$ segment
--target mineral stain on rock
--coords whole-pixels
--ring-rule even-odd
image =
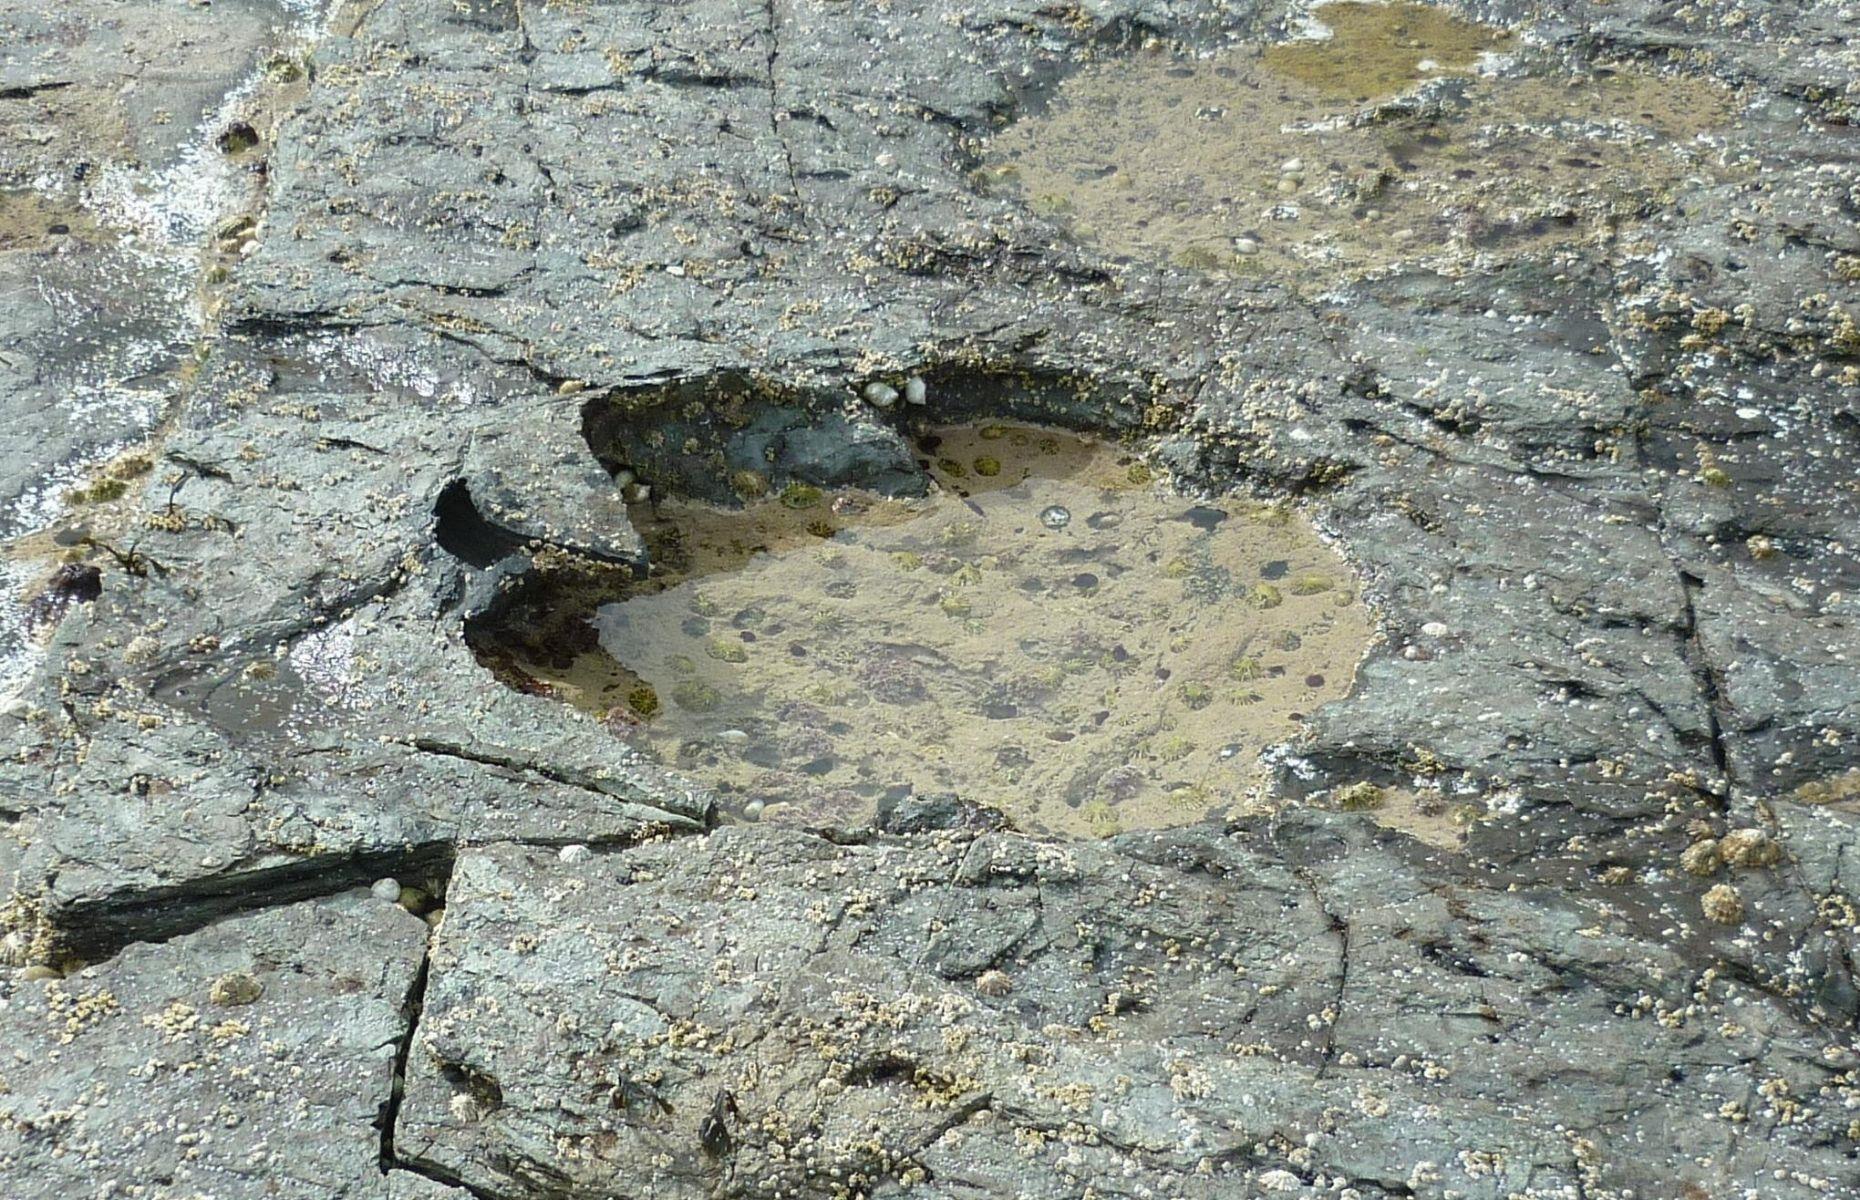
[[[1085,68],[1061,84],[1049,107],[1001,131],[977,176],[983,185],[1015,188],[1031,207],[1120,258],[1279,278],[1317,288],[1398,265],[1457,270],[1495,252],[1532,253],[1610,239],[1623,224],[1660,211],[1687,177],[1730,174],[1710,133],[1734,120],[1735,96],[1716,84],[1633,66],[1598,66],[1574,76],[1552,63],[1528,60],[1505,31],[1471,24],[1426,5],[1340,3],[1317,6],[1309,35],[1209,57],[1155,50]]]
[[[643,749],[718,789],[741,815],[816,825],[860,822],[886,798],[950,792],[1000,808],[1024,828],[1081,836],[1184,823],[1236,802],[1262,781],[1257,752],[1296,735],[1302,714],[1346,694],[1372,628],[1347,567],[1301,518],[1284,509],[1242,504],[1198,505],[1152,486],[1147,468],[1094,441],[1038,429],[999,425],[941,430],[923,441],[925,465],[939,486],[922,501],[848,492],[810,495],[799,508],[774,499],[735,512],[680,501],[636,516],[663,570],[635,594],[598,606],[598,641],[553,666],[524,665]],[[1269,566],[1287,561],[1297,588],[1261,584]]]

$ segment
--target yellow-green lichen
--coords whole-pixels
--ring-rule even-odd
[[[1333,797],[1336,807],[1346,811],[1368,811],[1382,808],[1386,801],[1386,795],[1383,788],[1371,782],[1363,781],[1340,787],[1334,792]]]
[[[708,683],[697,679],[686,679],[674,684],[671,690],[671,698],[680,708],[689,712],[701,714],[715,711],[722,702],[722,695],[719,689]]]
[[[727,663],[738,664],[749,661],[747,649],[741,641],[727,638],[714,638],[705,645],[705,652],[711,659]]]

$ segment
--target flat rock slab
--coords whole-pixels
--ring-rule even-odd
[[[1384,624],[1346,699],[1309,713],[1309,737],[1269,760],[1289,797],[1421,778],[1544,846],[1637,823],[1650,841],[1757,819],[1757,803],[1845,771],[1860,723],[1849,663],[1854,587],[1850,342],[1836,308],[1860,304],[1836,182],[1837,114],[1803,98],[1808,61],[1830,95],[1854,72],[1827,40],[1793,51],[1773,23],[1672,33],[1654,6],[1503,5],[1544,78],[1576,59],[1681,57],[1751,93],[1723,148],[1781,181],[1768,208],[1704,181],[1580,263],[1499,254],[1451,277],[1415,268],[1339,284],[1319,306],[1248,276],[1113,261],[1010,193],[976,185],[974,147],[1067,69],[1142,41],[1271,41],[1276,8],[1125,3],[1078,16],[932,0],[830,19],[813,3],[701,7],[669,21],[652,5],[383,0],[340,6],[263,153],[264,200],[238,238],[206,360],[175,401],[159,453],[114,515],[138,570],[93,547],[104,595],[21,684],[25,720],[0,726],[0,808],[42,828],[11,872],[79,939],[164,936],[195,918],[123,919],[156,903],[293,883],[294,868],[461,841],[619,841],[706,810],[565,706],[498,688],[460,636],[522,574],[574,559],[637,565],[641,548],[603,466],[633,468],[654,494],[722,495],[728,467],[817,482],[879,472],[904,446],[899,416],[863,402],[865,383],[920,377],[938,419],[1021,419],[1155,433],[1151,458],[1193,488],[1300,493],[1338,537]],[[266,31],[315,5],[217,4],[229,63],[253,67]],[[63,387],[41,381],[19,442],[0,441],[0,461],[50,451]],[[60,21],[10,17],[45,62],[6,87],[52,82],[81,54],[41,47]],[[40,245],[13,253],[34,272],[69,264]],[[906,45],[924,69],[876,73]],[[1561,814],[1525,830],[1510,815],[1540,808]],[[21,344],[50,318],[15,317]],[[102,47],[127,37],[78,22]]]
[[[1484,252],[1445,275],[1417,262],[1299,292],[1253,275],[1112,258],[1074,222],[974,176],[987,142],[1092,58],[1272,43],[1312,6],[1169,0],[648,5],[629,0],[74,0],[0,0],[0,410],[0,532],[36,531],[1,591],[25,587],[68,551],[100,571],[101,592],[27,640],[0,716],[0,941],[9,959],[115,956],[53,983],[22,965],[0,985],[0,1196],[574,1200],[627,1196],[1267,1197],[1850,1198],[1858,1195],[1854,621],[1860,590],[1852,464],[1860,422],[1860,245],[1853,228],[1854,18],[1827,5],[1497,2],[1446,6],[1514,28],[1518,72],[1539,80],[1634,70],[1737,91],[1709,170],[1645,206],[1602,201],[1607,231],[1567,253]],[[1038,421],[1125,434],[1184,488],[1300,498],[1357,568],[1386,635],[1302,740],[1271,752],[1282,818],[1063,847],[914,802],[884,831],[709,830],[710,798],[552,697],[502,687],[463,634],[526,576],[639,561],[609,470],[666,494],[720,495],[735,470],[828,484],[902,465],[911,414],[863,397],[923,378],[926,419]],[[1418,788],[1463,832],[1433,850],[1330,807]],[[393,873],[447,901],[420,1005],[422,926],[389,905],[324,896]],[[144,430],[157,442],[117,497],[68,506],[62,492]],[[1424,119],[1373,113],[1376,136]]]
[[[622,1179],[629,1194],[659,1197],[883,1194],[1077,1196],[1111,1178],[1123,1194],[1219,1197],[1280,1191],[1464,1197],[1705,1194],[1775,1171],[1772,1195],[1827,1195],[1807,1180],[1841,1180],[1852,1159],[1834,1143],[1850,1118],[1830,1083],[1858,1061],[1845,1043],[1793,1018],[1785,1007],[1634,935],[1601,907],[1548,896],[1485,894],[1355,819],[1320,817],[1223,834],[1203,828],[1083,845],[1046,844],[1011,833],[939,833],[848,847],[800,833],[747,827],[590,857],[502,845],[461,857],[414,1045],[395,1148],[401,1159],[494,1196],[607,1197]]]
[[[0,1008],[0,1043],[8,1049],[0,1105],[0,1193],[16,1200],[68,1200],[80,1196],[213,1197],[217,1200],[380,1200],[388,1195],[377,1123],[388,1104],[410,996],[428,932],[424,922],[397,906],[357,893],[231,920],[164,944],[137,944],[115,959],[58,981],[11,980]]]

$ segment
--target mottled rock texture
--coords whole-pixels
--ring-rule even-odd
[[[1645,1197],[1860,1196],[1853,784],[1860,711],[1855,453],[1860,375],[1856,19],[1832,5],[1511,2],[1451,7],[1518,30],[1522,70],[1630,63],[1734,85],[1741,115],[1716,135],[1725,166],[1563,251],[1291,285],[1111,259],[973,173],[982,141],[1087,58],[1276,40],[1303,12],[1277,4],[527,0],[0,4],[0,219],[30,208],[30,237],[0,227],[0,520],[13,581],[49,575],[59,554],[100,568],[101,595],[0,625],[18,683],[0,719],[0,877],[8,882],[3,1191],[24,1196],[491,1198],[756,1195]],[[937,418],[1008,417],[1130,435],[1186,488],[1294,497],[1338,537],[1384,623],[1352,691],[1279,756],[1281,813],[1093,844],[1045,844],[952,812],[872,830],[713,829],[711,799],[562,703],[498,684],[462,635],[517,580],[555,571],[645,569],[608,470],[630,466],[661,490],[713,497],[742,461],[785,481],[914,487],[901,413],[862,402],[863,386],[918,375]],[[1422,782],[1475,819],[1452,852],[1323,808],[1337,787]],[[381,902],[327,898],[389,875],[444,901],[430,956],[419,920]],[[57,499],[128,437],[150,458],[96,499]],[[1688,848],[1750,829],[1778,848],[1737,862]],[[219,1014],[208,992],[225,973],[251,972],[263,996]]]
[[[1809,1196],[1839,1172],[1819,1133],[1844,1107],[1822,1086],[1860,1061],[1833,1031],[1798,1024],[1785,1003],[1608,918],[1609,901],[1536,888],[1495,898],[1479,873],[1429,860],[1407,839],[1370,833],[1357,820],[1304,814],[1268,824],[1127,836],[1107,844],[1041,845],[1009,833],[933,833],[842,848],[803,834],[723,829],[698,848],[678,839],[566,865],[536,848],[490,847],[460,858],[410,1063],[395,1150],[409,1162],[500,1195],[606,1196],[619,1176],[641,1196],[925,1193],[933,1195],[1252,1195],[1289,1175],[1288,1190],[1354,1188],[1359,1195],[1713,1195],[1764,1175],[1765,1194]],[[698,1126],[725,1095],[728,1150],[705,1149]],[[1788,1121],[1765,1096],[1802,1098]]]
[[[8,1053],[0,1106],[0,1187],[9,1198],[52,1200],[120,1195],[386,1198],[375,1124],[387,1109],[395,1081],[396,1053],[407,1032],[409,994],[421,966],[427,929],[403,909],[357,893],[236,918],[165,944],[137,944],[103,964],[51,981],[19,979],[7,983],[0,1029]]]

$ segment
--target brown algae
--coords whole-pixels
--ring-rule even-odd
[[[519,665],[646,752],[717,789],[734,814],[812,825],[868,820],[883,798],[950,792],[997,807],[1023,828],[1083,836],[1183,823],[1238,801],[1264,780],[1258,751],[1297,735],[1303,715],[1346,694],[1373,629],[1347,566],[1298,515],[1284,509],[1233,503],[1198,505],[1151,485],[1147,468],[1109,447],[1068,434],[1019,427],[943,429],[924,441],[924,460],[940,488],[923,501],[829,492],[801,510],[770,500],[737,512],[680,502],[635,514],[665,571],[624,599],[598,605],[592,624],[600,643],[547,664],[521,653]]]
[[[1278,277],[1319,286],[1393,266],[1460,267],[1496,251],[1531,252],[1612,236],[1618,225],[1657,208],[1682,179],[1716,168],[1713,144],[1699,135],[1726,126],[1736,114],[1732,93],[1707,82],[1626,67],[1568,79],[1475,73],[1486,56],[1510,47],[1505,32],[1468,24],[1425,5],[1336,3],[1313,10],[1328,35],[1201,59],[1157,53],[1087,67],[1061,84],[1049,108],[1000,132],[979,178],[1015,188],[1034,210],[1061,219],[1075,236],[1123,258]],[[1436,79],[1461,79],[1459,88],[1429,103],[1388,101]]]

